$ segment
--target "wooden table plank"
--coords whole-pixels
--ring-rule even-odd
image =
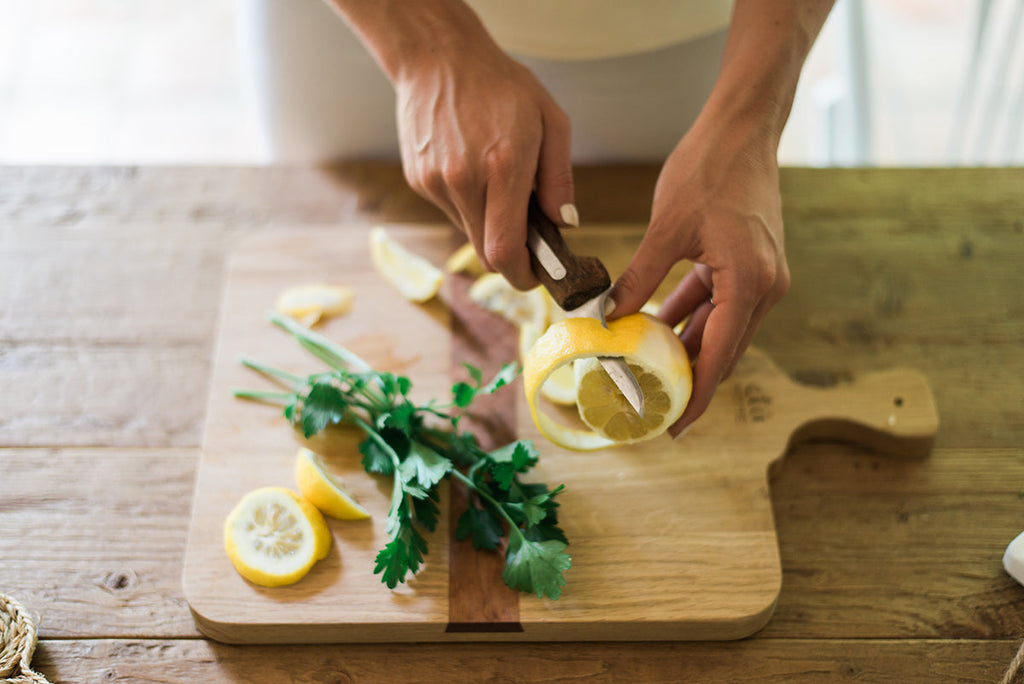
[[[1024,450],[940,450],[927,459],[908,461],[875,456],[847,448],[824,445],[797,449],[777,465],[771,483],[783,568],[783,587],[776,613],[761,635],[780,638],[935,637],[962,638],[1012,638],[1024,632],[1024,590],[1003,572],[999,561],[1003,548],[1016,533],[1024,506],[1019,490],[1024,479]],[[42,637],[191,637],[197,634],[181,591],[181,573],[196,461],[195,450],[112,449],[4,449],[4,485],[0,492],[0,557],[6,559],[0,571],[0,584],[42,617]]]
[[[795,640],[755,639],[715,644],[689,643],[619,644],[615,643],[519,644],[461,644],[457,646],[436,644],[258,647],[233,646],[198,640],[74,640],[41,642],[33,665],[56,681],[98,682],[103,681],[161,682],[176,681],[227,682],[359,683],[382,681],[431,684],[440,681],[534,681],[594,684],[605,682],[662,682],[715,683],[727,681],[778,682],[788,684],[846,681],[903,684],[946,682],[998,682],[1018,643],[1008,640]]]
[[[1024,634],[1024,589],[1005,573],[1000,560],[1005,547],[1020,531],[1024,517],[1024,450],[937,449],[929,458],[917,460],[895,459],[827,445],[798,448],[777,465],[770,480],[783,568],[783,586],[775,616],[761,634],[767,637],[806,634],[818,637],[1011,638]]]
[[[0,589],[18,598],[39,620],[39,634],[45,638],[116,636],[178,637],[198,635],[181,590],[181,572],[198,452],[194,450],[116,449],[5,449],[0,452],[3,470],[0,499]]]

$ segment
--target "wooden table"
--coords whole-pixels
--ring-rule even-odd
[[[328,169],[240,168],[1,168],[0,181],[0,590],[18,597],[39,619],[40,643],[34,663],[52,681],[496,681],[952,681],[998,681],[1024,634],[1024,589],[1003,572],[999,558],[1024,524],[1024,170],[783,170],[782,181],[793,288],[762,328],[755,342],[804,382],[832,383],[875,369],[912,365],[930,377],[942,422],[934,453],[924,460],[897,460],[838,445],[800,446],[777,464],[771,483],[784,575],[779,607],[768,626],[749,640],[725,643],[640,643],[404,645],[237,647],[205,640],[196,630],[181,591],[182,558],[206,397],[225,255],[237,238],[257,228],[352,220],[438,222],[444,217],[409,191],[395,165],[354,164]],[[577,201],[587,222],[643,222],[648,214],[656,167],[580,168]]]

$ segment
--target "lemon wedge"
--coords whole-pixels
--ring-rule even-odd
[[[692,390],[692,370],[685,348],[671,328],[649,314],[637,313],[609,322],[607,330],[597,320],[586,318],[567,318],[551,326],[532,347],[523,362],[524,387],[531,415],[541,434],[557,445],[574,450],[590,450],[649,440],[663,433],[684,411]],[[581,430],[558,422],[538,407],[542,387],[557,370],[573,363],[577,406],[580,417],[590,430]],[[644,417],[640,418],[601,366],[596,356],[622,356],[638,380],[644,395]]]
[[[446,260],[445,269],[451,273],[464,273],[476,276],[480,276],[487,273],[480,261],[472,244],[467,242],[459,248]]]
[[[299,448],[295,463],[295,475],[298,487],[303,496],[325,515],[344,520],[354,520],[370,518],[370,513],[358,503],[346,489],[340,477],[328,471],[320,458],[308,448]]]
[[[443,272],[421,256],[408,250],[388,234],[384,228],[378,226],[371,229],[369,238],[371,259],[376,270],[408,300],[419,303],[427,301],[437,294],[443,281]]]
[[[287,288],[279,296],[276,302],[276,308],[279,312],[297,320],[308,328],[324,317],[341,315],[350,311],[354,301],[354,290],[350,287],[321,284],[310,284]]]
[[[546,327],[548,319],[548,297],[543,287],[539,286],[527,291],[518,291],[499,273],[487,273],[476,280],[470,287],[467,294],[472,301],[483,308],[501,315],[518,327],[528,322],[542,330]]]
[[[307,574],[315,563],[326,556],[331,546],[330,531],[322,515],[313,505],[291,490],[281,487],[265,487],[249,492],[239,501],[225,520],[224,529],[225,550],[236,570],[246,579],[261,586],[272,587],[295,583]]]

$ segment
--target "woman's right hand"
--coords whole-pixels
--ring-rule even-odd
[[[570,126],[567,116],[529,70],[506,55],[493,41],[475,15],[463,3],[450,0],[405,3],[408,10],[431,15],[411,27],[407,26],[405,40],[380,60],[395,87],[397,98],[397,120],[402,162],[406,178],[414,190],[438,206],[468,237],[485,267],[503,274],[513,286],[525,290],[538,284],[531,271],[526,236],[527,206],[533,187],[546,214],[558,224],[576,224],[570,150]]]

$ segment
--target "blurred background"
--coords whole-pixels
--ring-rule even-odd
[[[244,84],[245,69],[236,35],[236,0],[0,0],[0,164],[268,164]],[[821,166],[875,165],[884,166],[1023,165],[1024,154],[1024,0],[839,0],[809,59],[779,155],[784,165]]]

